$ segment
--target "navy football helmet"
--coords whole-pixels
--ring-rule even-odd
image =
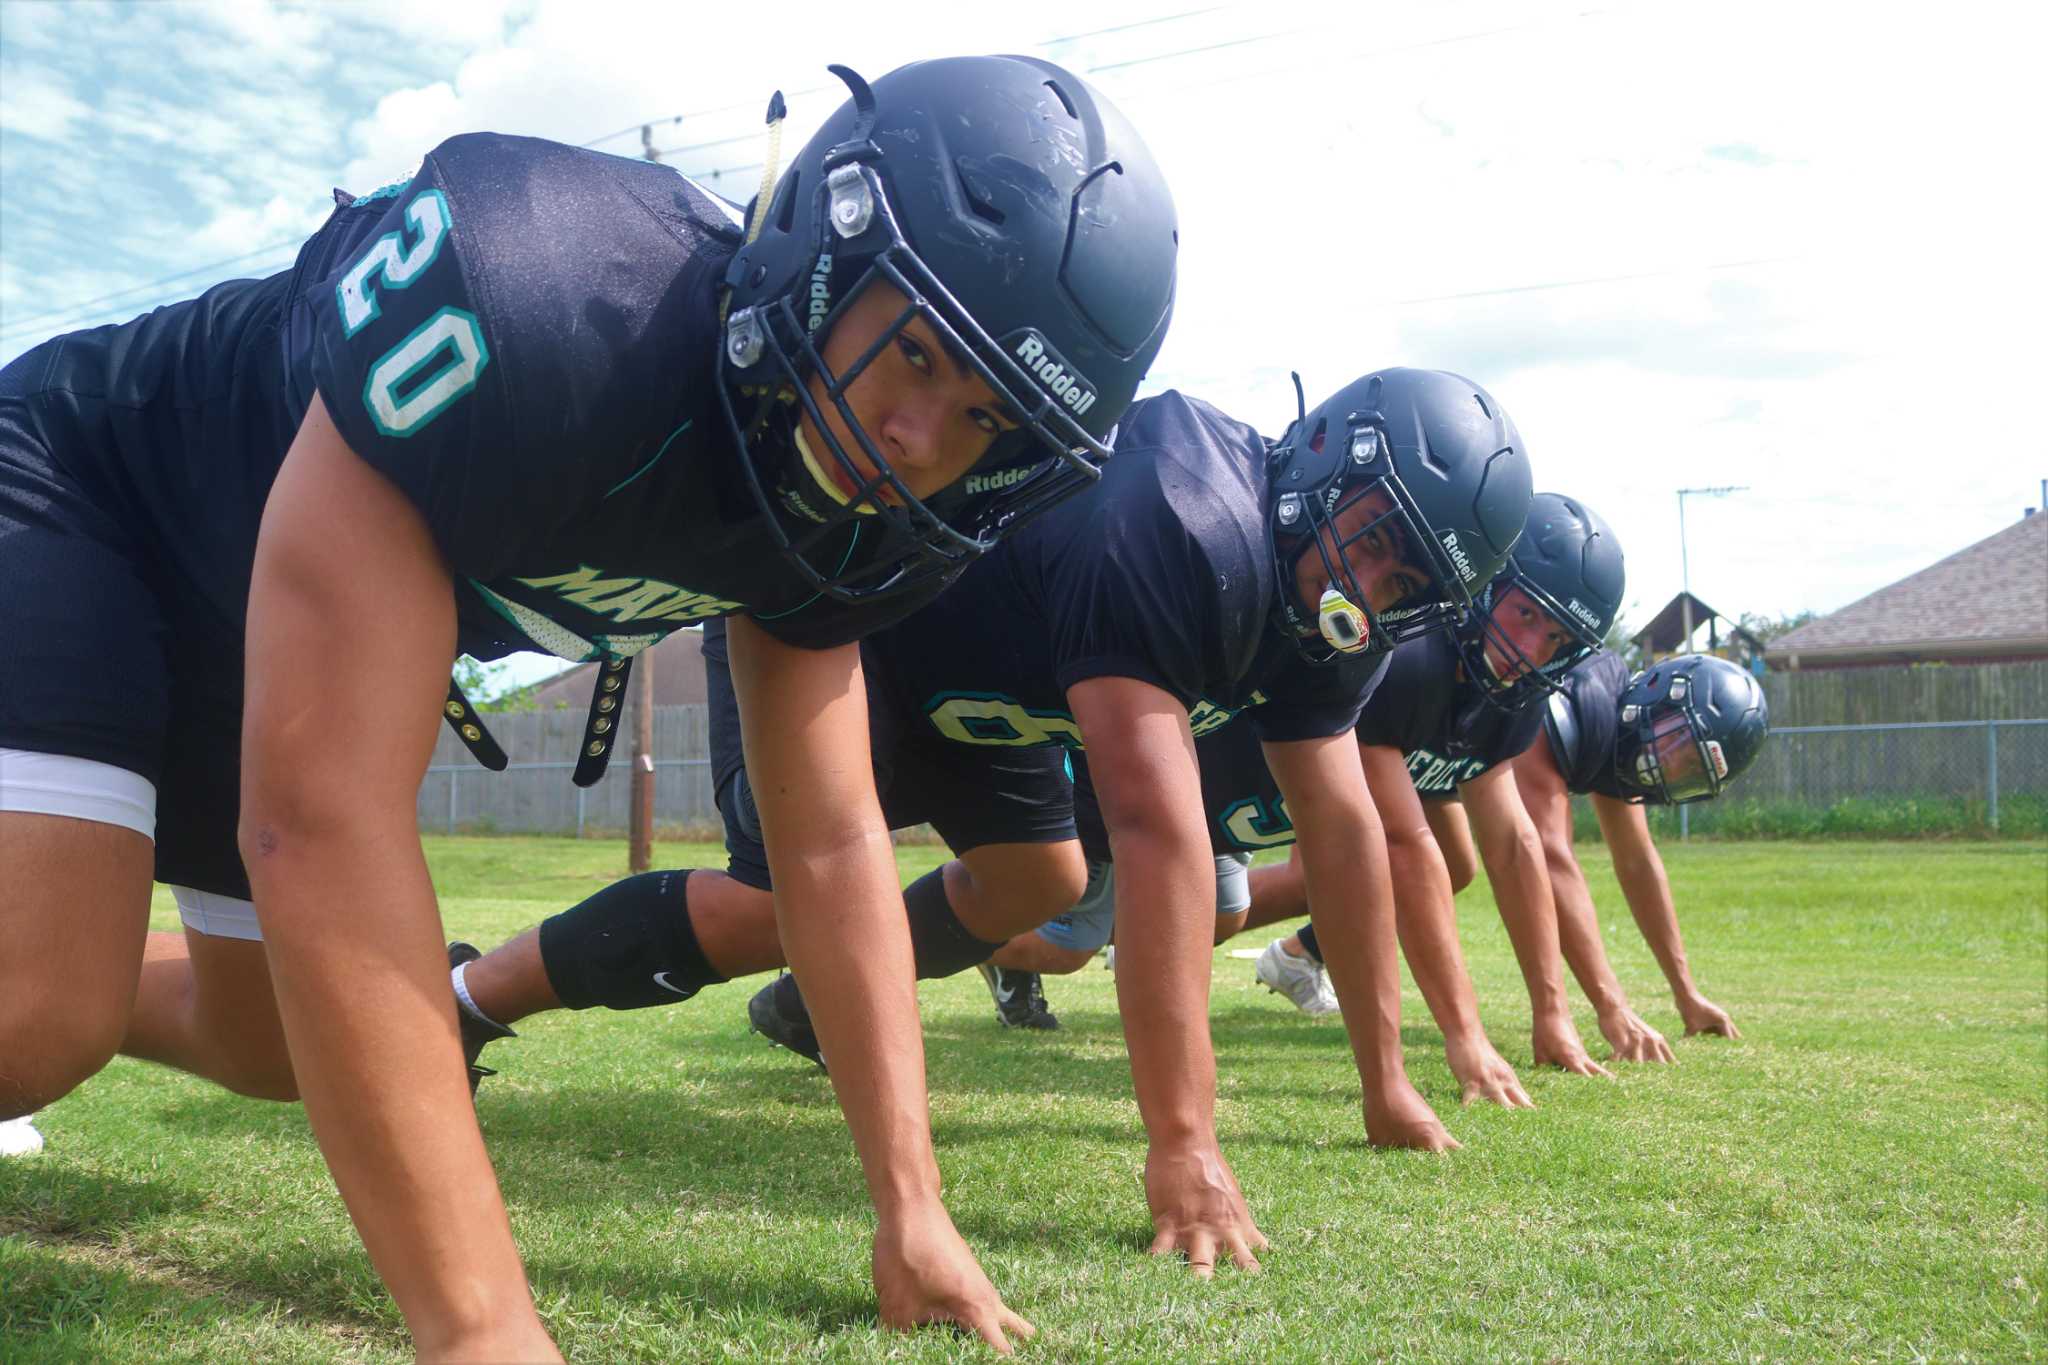
[[[1560,494],[1537,494],[1534,499],[1522,534],[1504,569],[1478,597],[1456,636],[1467,677],[1479,684],[1483,695],[1506,709],[1516,709],[1557,688],[1564,673],[1603,645],[1605,635],[1620,612],[1625,588],[1624,558],[1617,538],[1604,520],[1583,504]],[[1569,634],[1570,639],[1546,664],[1530,659],[1494,620],[1494,613],[1512,590],[1519,590]],[[1490,643],[1508,665],[1505,677],[1495,671],[1487,647]]]
[[[1738,665],[1711,655],[1685,655],[1664,660],[1634,675],[1622,693],[1615,747],[1615,772],[1620,783],[1644,800],[1658,804],[1680,804],[1716,797],[1754,761],[1768,735],[1768,709],[1762,689],[1752,673]]]
[[[1125,119],[1081,78],[1037,57],[981,56],[914,62],[873,82],[834,66],[852,93],[749,212],[750,238],[731,260],[719,387],[751,490],[785,552],[820,591],[846,602],[873,602],[949,574],[1045,509],[1098,478],[1108,436],[1164,340],[1174,297],[1178,229],[1171,195],[1148,151]],[[923,319],[959,365],[985,381],[1016,426],[994,440],[970,476],[926,500],[914,496],[849,407],[846,390],[913,319]],[[886,285],[903,296],[896,318],[844,371],[830,371],[819,348],[854,298]],[[857,461],[825,420],[824,404],[834,407],[864,458]],[[809,450],[802,417],[826,448]]]
[[[1275,624],[1313,662],[1328,662],[1339,654],[1378,654],[1404,641],[1455,625],[1505,562],[1529,512],[1533,486],[1527,455],[1513,423],[1489,394],[1469,380],[1449,372],[1396,368],[1365,375],[1301,416],[1269,451],[1269,540],[1279,581]],[[1425,568],[1429,583],[1389,610],[1374,612],[1344,553],[1352,544],[1391,533],[1401,544],[1402,557]],[[1316,605],[1300,600],[1294,570],[1301,556],[1318,553],[1332,585]],[[1340,539],[1334,522],[1343,507],[1376,491],[1386,493],[1387,510]]]

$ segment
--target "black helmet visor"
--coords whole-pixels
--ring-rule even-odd
[[[1636,754],[1633,781],[1644,789],[1659,792],[1665,801],[1675,805],[1717,796],[1727,775],[1727,764],[1719,743],[1704,737],[1689,703],[1653,705],[1637,720],[1641,741]]]

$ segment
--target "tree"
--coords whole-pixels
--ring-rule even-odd
[[[510,666],[502,662],[485,663],[463,654],[454,662],[453,677],[455,683],[478,711],[495,713],[533,710],[537,707],[534,698],[537,685],[509,686],[505,678]]]
[[[1766,645],[1781,636],[1818,618],[1819,613],[1806,610],[1779,617],[1772,617],[1757,613],[1743,612],[1739,618],[1739,624],[1759,641]]]

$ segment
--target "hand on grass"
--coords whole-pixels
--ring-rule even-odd
[[[1267,1240],[1254,1224],[1231,1168],[1215,1145],[1163,1149],[1155,1143],[1148,1154],[1144,1184],[1156,1234],[1148,1250],[1155,1256],[1183,1252],[1192,1271],[1200,1278],[1211,1278],[1220,1255],[1227,1252],[1239,1270],[1256,1273],[1261,1268],[1253,1252],[1269,1248]]]
[[[1365,1118],[1368,1141],[1374,1146],[1411,1148],[1431,1152],[1455,1150],[1462,1146],[1446,1130],[1430,1106],[1403,1074],[1383,1086],[1378,1094],[1366,1093]]]
[[[1625,1004],[1601,1015],[1599,1023],[1602,1032],[1613,1050],[1612,1061],[1670,1063],[1676,1061],[1668,1041]]]
[[[1534,1061],[1537,1066],[1555,1066],[1575,1075],[1613,1078],[1613,1074],[1590,1057],[1569,1017],[1546,1018],[1538,1017],[1532,1033],[1532,1048]]]
[[[973,1334],[1001,1354],[1011,1354],[1010,1334],[1022,1342],[1035,1335],[1036,1329],[1004,1303],[942,1207],[935,1204],[926,1212],[883,1219],[876,1234],[872,1262],[882,1324],[889,1329],[908,1330],[926,1324],[951,1323]]]
[[[1513,1069],[1486,1038],[1481,1036],[1471,1041],[1446,1042],[1446,1053],[1451,1070],[1462,1087],[1462,1103],[1468,1105],[1476,1101],[1490,1102],[1509,1108],[1535,1108],[1533,1102],[1524,1089]]]
[[[1704,997],[1696,994],[1691,997],[1678,999],[1677,1006],[1685,1027],[1686,1036],[1703,1035],[1716,1035],[1737,1040],[1741,1036],[1728,1013]]]

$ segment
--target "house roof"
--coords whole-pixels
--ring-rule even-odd
[[[1774,662],[1794,657],[1819,662],[1905,658],[2005,658],[2048,653],[2048,513],[2025,518],[1913,574],[1771,641],[1767,653]]]
[[[676,630],[636,658],[636,669],[640,659],[652,657],[656,707],[706,701],[701,629]],[[584,663],[570,668],[538,684],[534,693],[534,706],[543,710],[563,706],[580,710],[589,706],[597,663]]]

